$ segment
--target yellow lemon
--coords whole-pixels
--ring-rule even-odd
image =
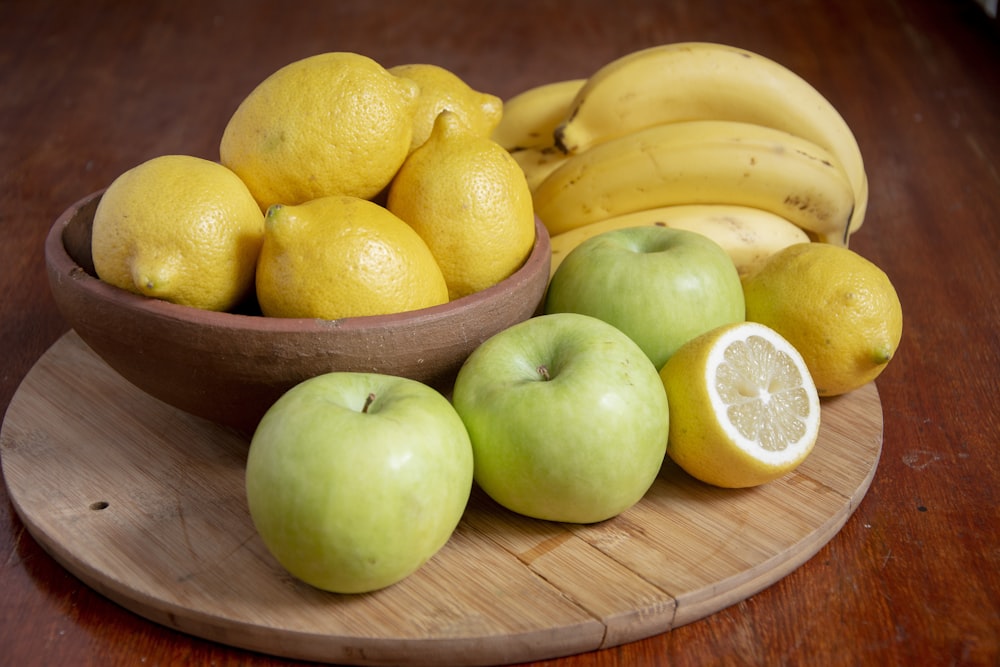
[[[901,338],[902,328],[902,310],[898,296],[888,276],[873,263],[850,249],[821,243],[805,243],[791,246],[773,255],[761,269],[744,280],[747,319],[765,324],[777,330],[797,348],[805,360],[821,396],[839,395],[856,389],[874,380],[892,359]]]
[[[667,393],[670,415],[670,426],[667,453],[687,473],[706,483],[726,488],[744,488],[769,482],[790,472],[803,462],[814,448],[820,425],[819,398],[804,361],[794,347],[774,330],[757,323],[741,322],[719,327],[694,338],[679,349],[661,369],[660,375]]]
[[[443,111],[448,110],[454,112],[470,131],[480,136],[489,137],[502,119],[503,103],[499,97],[473,89],[459,76],[447,69],[433,64],[414,63],[390,67],[389,73],[415,81],[419,87],[419,94],[414,111],[414,121],[411,151],[423,144],[430,136],[435,119]]]
[[[238,174],[247,184],[263,211],[273,203],[296,204],[328,195],[347,195],[371,199],[385,188],[409,152],[413,125],[412,112],[420,90],[414,81],[394,76],[371,58],[351,52],[332,52],[313,56],[285,65],[262,81],[240,104],[225,127],[220,146],[220,161]]]
[[[188,306],[220,311],[231,309],[248,296],[253,287],[255,265],[264,234],[264,217],[245,184],[231,171],[218,163],[187,155],[166,155],[151,159],[119,175],[103,194],[94,216],[92,240],[93,261],[98,277],[104,281],[132,292]]]
[[[257,299],[265,316],[333,319],[404,312],[447,302],[447,288],[443,276],[430,251],[414,230],[383,207],[364,199],[348,196],[330,196],[291,206],[275,205],[267,211],[265,235],[258,262],[256,281]]]
[[[531,196],[523,172],[507,151],[488,138],[469,133],[455,113],[444,111],[437,117],[430,139],[407,158],[389,189],[387,205],[390,210],[412,226],[426,242],[441,268],[447,282],[450,298],[455,299],[485,289],[508,277],[521,266],[530,253],[535,237],[534,216]]]

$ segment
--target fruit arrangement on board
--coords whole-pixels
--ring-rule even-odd
[[[901,337],[901,303],[886,273],[847,246],[866,218],[868,183],[858,143],[844,119],[816,89],[786,67],[755,53],[721,44],[676,42],[623,55],[588,77],[540,85],[506,100],[474,90],[452,73],[431,64],[385,68],[360,54],[330,53],[289,64],[265,79],[237,108],[222,135],[219,163],[180,155],[152,159],[117,178],[103,197],[94,220],[94,260],[100,277],[126,289],[196,307],[228,310],[253,295],[263,316],[330,318],[411,310],[462,297],[494,284],[518,269],[533,244],[535,214],[549,230],[553,255],[549,286],[538,315],[498,333],[475,349],[460,369],[449,398],[416,381],[370,373],[330,373],[304,381],[283,395],[264,416],[251,440],[246,469],[246,495],[253,522],[272,554],[295,577],[324,590],[353,594],[391,586],[416,570],[446,544],[461,518],[474,483],[509,511],[543,520],[586,524],[610,519],[642,500],[667,458],[704,484],[735,488],[766,484],[797,468],[814,449],[820,429],[822,399],[855,390],[875,379],[892,359]]]

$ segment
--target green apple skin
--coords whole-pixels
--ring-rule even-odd
[[[715,327],[745,320],[744,294],[737,270],[729,255],[715,242],[696,232],[653,226],[612,230],[586,240],[568,254],[552,277],[544,309],[546,313],[575,312],[594,316],[616,326],[638,343],[658,369],[687,341]]]
[[[309,379],[288,390],[265,414],[251,439],[245,473],[246,495],[253,524],[268,549],[291,575],[317,588],[337,593],[363,593],[385,588],[414,573],[446,544],[460,521],[471,491],[473,468],[471,443],[463,424],[450,402],[434,389],[413,380],[381,374],[334,372]]]
[[[571,312],[534,317],[494,335],[473,351],[458,373],[451,398],[470,435],[474,454],[475,481],[490,497],[509,510],[534,518],[571,523],[589,524],[613,517],[638,502],[656,479],[666,452],[670,418],[666,394],[655,367],[637,345],[619,330],[595,318]]]

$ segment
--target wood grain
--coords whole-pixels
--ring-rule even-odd
[[[1000,663],[1000,462],[996,454],[1000,417],[1000,299],[1000,225],[995,223],[1000,204],[1000,30],[971,0],[738,0],[581,2],[434,0],[300,0],[171,0],[123,1],[5,0],[0,3],[0,149],[0,409],[4,409],[47,348],[67,332],[47,286],[42,249],[49,226],[74,201],[109,184],[119,173],[157,154],[182,153],[214,159],[225,121],[248,90],[272,71],[298,57],[334,49],[361,51],[388,64],[429,61],[451,68],[475,86],[506,97],[537,83],[586,75],[615,56],[671,40],[710,39],[753,49],[795,69],[835,103],[858,137],[871,185],[869,215],[851,246],[887,271],[903,301],[904,333],[897,357],[876,381],[884,415],[884,449],[870,490],[841,531],[806,563],[760,593],[694,622],[621,646],[532,663],[532,667],[701,667],[705,665],[993,665]],[[16,665],[282,667],[299,662],[198,638],[136,615],[91,589],[47,554],[20,521],[4,485],[0,500],[0,663]]]
[[[615,646],[667,631],[739,602],[796,569],[837,533],[869,488],[881,451],[882,413],[875,385],[823,403],[822,430],[814,452],[799,469],[774,483],[747,490],[723,490],[699,483],[668,463],[642,502],[612,520],[585,526],[538,521],[510,513],[476,491],[453,538],[426,566],[399,584],[372,594],[352,596],[322,593],[292,579],[271,557],[256,534],[245,505],[243,468],[248,441],[235,431],[183,413],[139,391],[98,358],[72,331],[42,356],[12,400],[0,436],[4,474],[12,503],[33,537],[60,563],[97,591],[155,622],[212,640],[286,657],[365,665],[484,665],[556,657]]]

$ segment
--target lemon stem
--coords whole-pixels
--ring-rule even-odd
[[[886,347],[875,348],[873,355],[873,360],[876,365],[883,365],[888,363],[892,358],[893,354],[892,350]]]

